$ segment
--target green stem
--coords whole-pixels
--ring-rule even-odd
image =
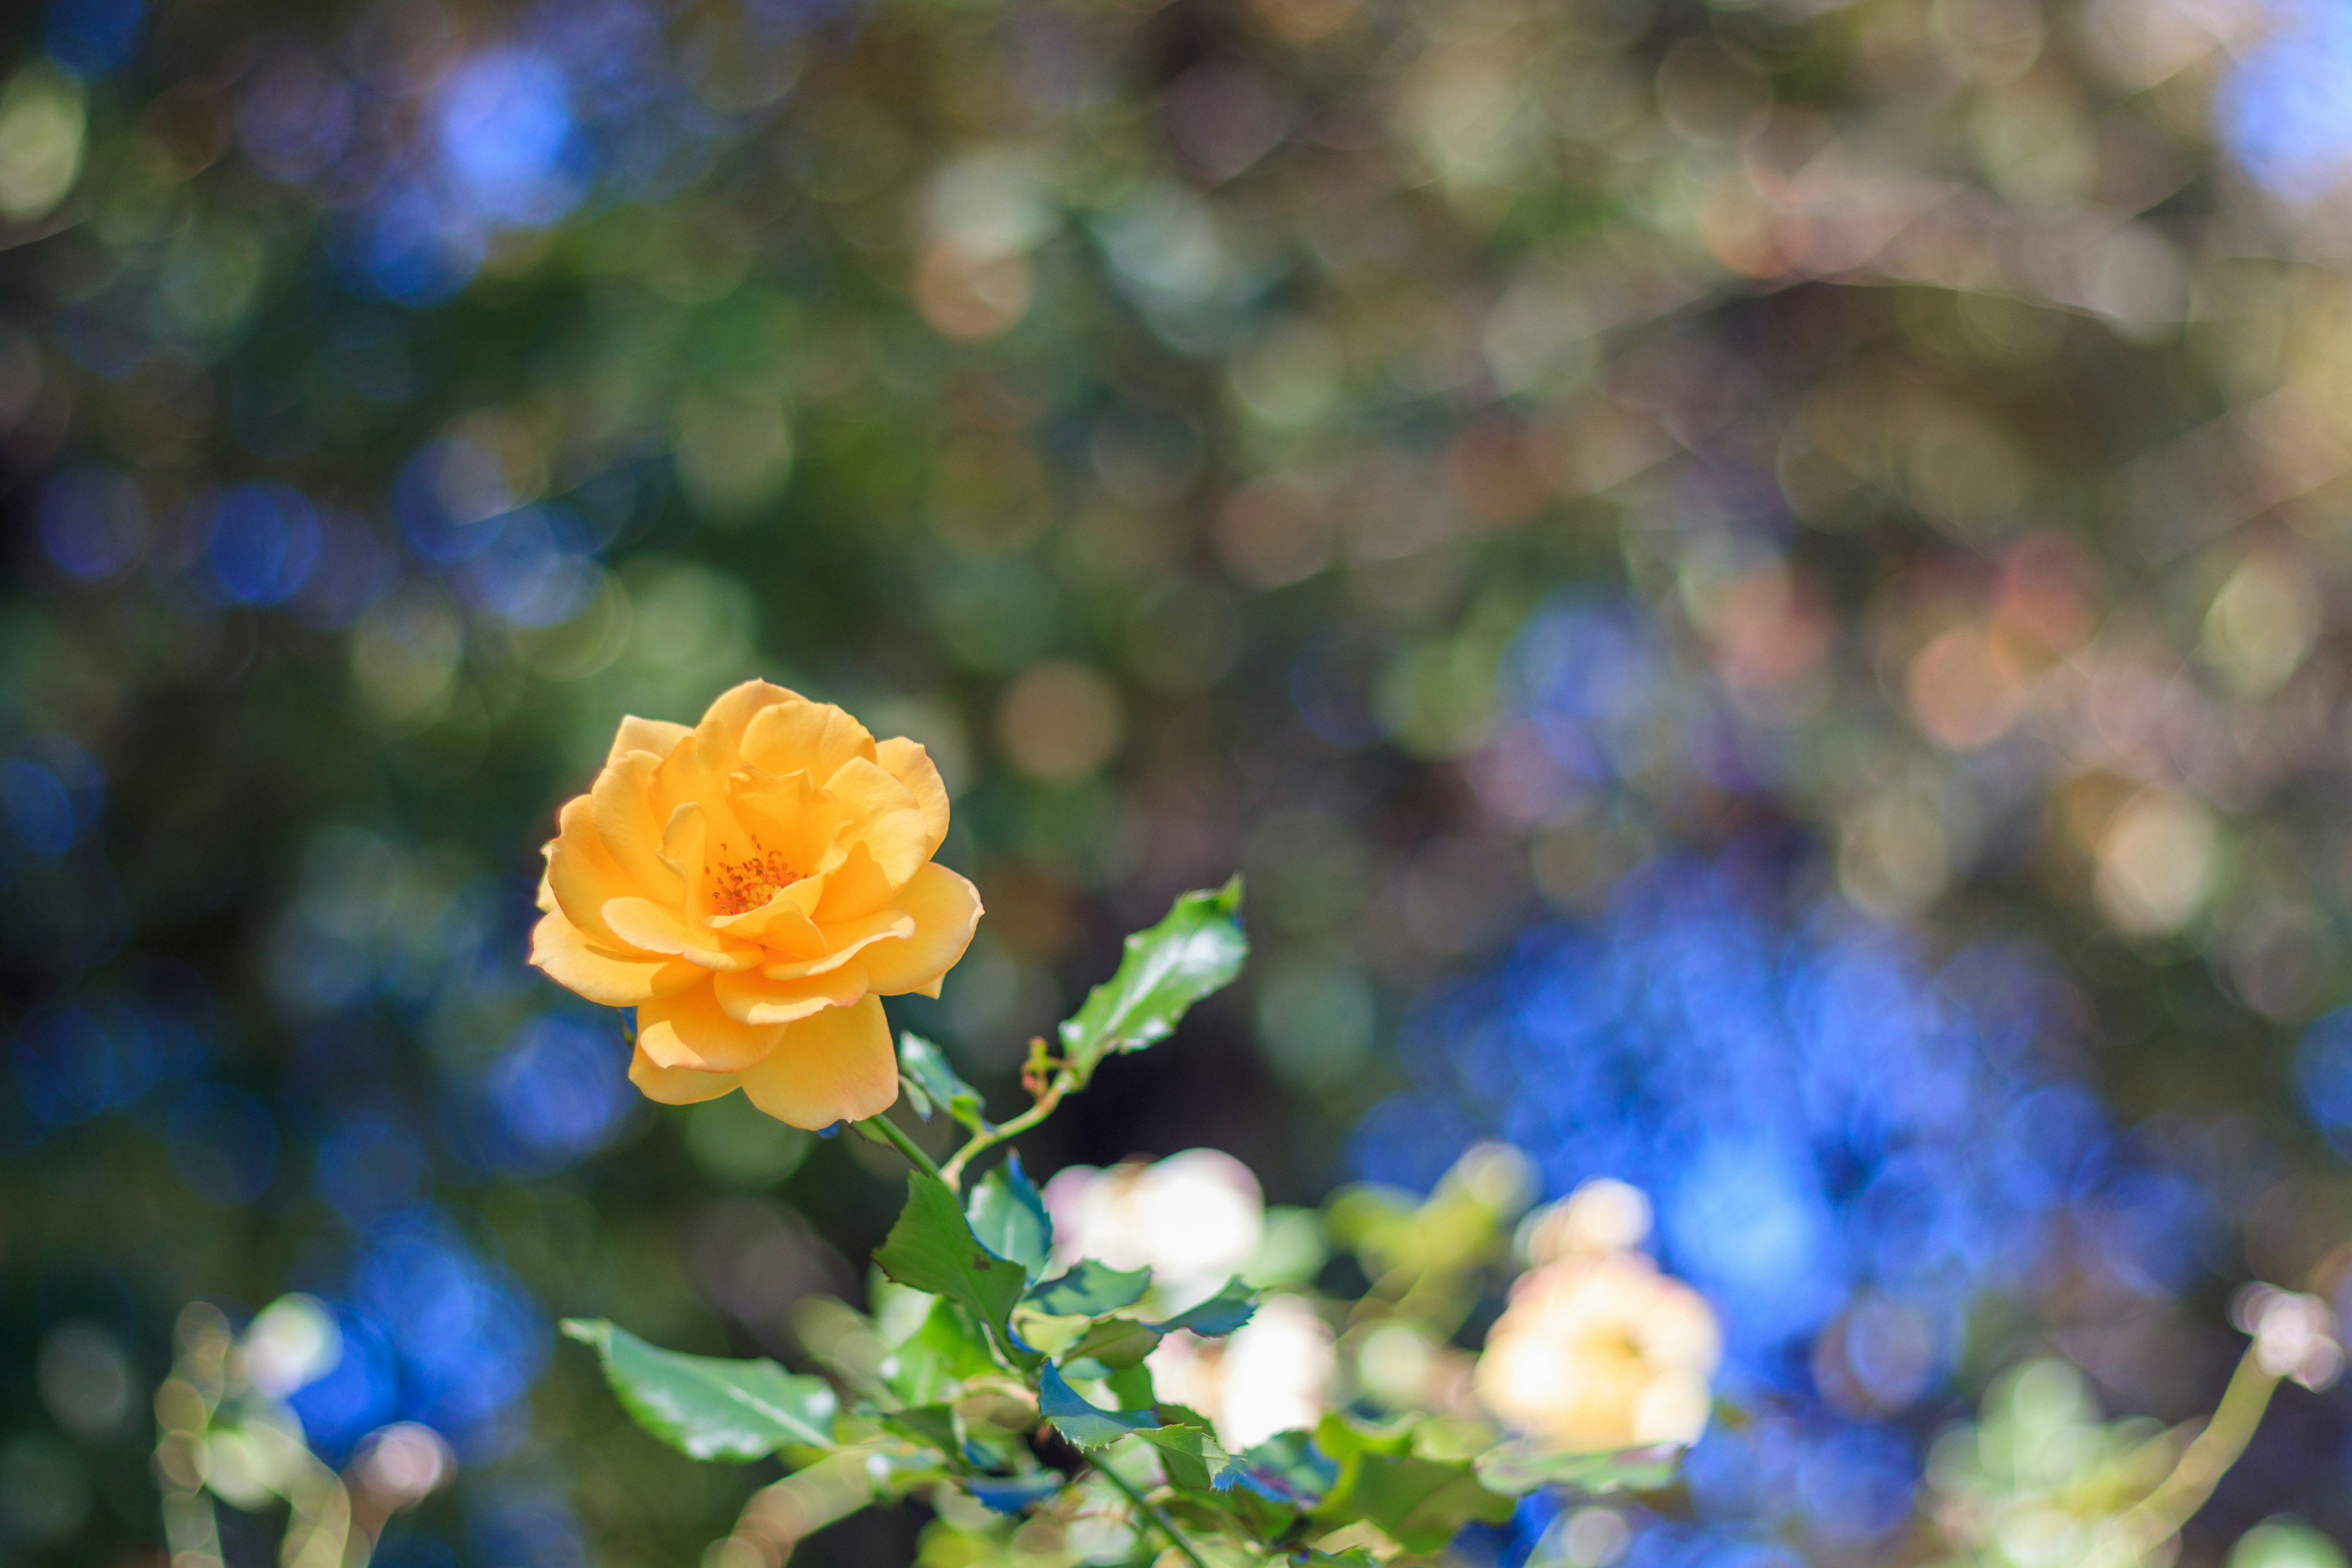
[[[959,1189],[961,1178],[974,1158],[1038,1125],[1051,1114],[1070,1086],[1066,1074],[1057,1078],[1047,1092],[1028,1110],[1004,1122],[978,1132],[940,1168],[940,1176],[952,1189]]]
[[[1107,1463],[1099,1463],[1095,1466],[1097,1472],[1111,1481],[1168,1539],[1178,1551],[1196,1568],[1209,1568],[1207,1563],[1197,1550],[1181,1532],[1161,1509],[1146,1500],[1142,1493]]]
[[[2123,1517],[2125,1527],[2144,1550],[2151,1550],[2177,1534],[2208,1500],[2221,1479],[2243,1454],[2265,1414],[2280,1378],[2261,1366],[2256,1345],[2248,1346],[2211,1418],[2182,1451],[2169,1473]]]
[[[952,1190],[957,1183],[943,1175],[940,1166],[901,1130],[889,1121],[886,1112],[853,1124],[869,1136],[878,1135],[881,1140],[894,1145],[922,1173],[946,1182]]]

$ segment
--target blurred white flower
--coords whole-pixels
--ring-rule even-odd
[[[1121,1269],[1151,1268],[1157,1285],[1171,1300],[1196,1297],[1241,1270],[1256,1255],[1265,1236],[1264,1192],[1253,1173],[1234,1155],[1201,1147],[1173,1154],[1155,1163],[1124,1163],[1106,1170],[1076,1165],[1055,1174],[1043,1193],[1054,1222],[1058,1266],[1090,1258]]]
[[[1548,1265],[1571,1256],[1626,1251],[1639,1247],[1650,1232],[1653,1205],[1640,1188],[1610,1177],[1594,1177],[1580,1184],[1567,1198],[1534,1210],[1521,1222],[1517,1237],[1518,1250],[1532,1265]]]
[[[2231,1302],[2231,1321],[2253,1339],[2255,1357],[2263,1371],[2316,1391],[2329,1389],[2342,1374],[2346,1357],[2335,1315],[2326,1303],[2315,1298],[2258,1283],[2242,1288]]]
[[[1236,1452],[1286,1430],[1311,1428],[1324,1413],[1336,1363],[1332,1331],[1307,1301],[1292,1295],[1265,1299],[1249,1323],[1223,1340],[1202,1339],[1184,1331],[1169,1336],[1147,1359],[1156,1390],[1163,1399],[1195,1409],[1211,1419],[1220,1442]]]
[[[285,1399],[333,1369],[341,1358],[341,1332],[332,1315],[316,1299],[299,1293],[283,1296],[258,1313],[242,1340],[248,1380],[255,1390],[272,1398]]]
[[[447,1443],[433,1429],[415,1423],[400,1422],[380,1429],[366,1439],[352,1468],[352,1476],[387,1509],[397,1510],[414,1506],[446,1482],[454,1475],[457,1460]]]
[[[1475,1386],[1480,1401],[1502,1422],[1565,1452],[1600,1451],[1656,1444],[1694,1442],[1705,1428],[1709,1415],[1709,1379],[1721,1357],[1720,1335],[1713,1312],[1695,1289],[1662,1275],[1645,1255],[1620,1252],[1569,1254],[1520,1278],[1478,1361]]]

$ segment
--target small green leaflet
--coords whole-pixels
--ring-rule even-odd
[[[1249,950],[1238,916],[1243,886],[1237,875],[1217,890],[1182,893],[1160,923],[1126,938],[1121,964],[1111,979],[1093,989],[1076,1014],[1059,1026],[1063,1055],[1082,1088],[1108,1055],[1143,1048],[1168,1036],[1192,1005],[1234,981]]]
[[[1234,1484],[1236,1463],[1202,1427],[1187,1425],[1169,1425],[1138,1430],[1134,1436],[1159,1450],[1162,1467],[1171,1485],[1193,1490],[1222,1490]]]
[[[919,1117],[928,1121],[933,1106],[944,1110],[952,1120],[976,1132],[987,1126],[981,1093],[959,1076],[940,1047],[908,1031],[901,1035],[899,1048],[901,1076],[909,1091],[908,1098]]]
[[[1165,1321],[1147,1325],[1163,1334],[1186,1329],[1198,1335],[1213,1337],[1229,1334],[1244,1325],[1255,1313],[1257,1295],[1236,1276],[1211,1297]]]
[[[1380,1568],[1377,1561],[1364,1548],[1350,1548],[1336,1555],[1310,1549],[1302,1555],[1293,1560],[1301,1568]]]
[[[989,1172],[973,1188],[965,1214],[973,1234],[993,1255],[1018,1263],[1025,1272],[1024,1285],[1041,1276],[1052,1252],[1052,1224],[1040,1194],[1025,1174],[1017,1154],[1011,1154],[1003,1164]]]
[[[1295,1430],[1280,1433],[1244,1451],[1239,1458],[1242,1468],[1239,1479],[1252,1490],[1272,1501],[1301,1507],[1311,1507],[1321,1500],[1338,1481],[1339,1466],[1318,1449],[1308,1432]]]
[[[940,1180],[918,1171],[908,1175],[908,1200],[875,1258],[877,1264],[897,1283],[950,1300],[965,1309],[1010,1345],[1009,1316],[1028,1281],[1022,1266],[988,1252],[976,1238],[952,1193]]]
[[[1039,1368],[1039,1410],[1065,1437],[1084,1449],[1098,1448],[1121,1437],[1159,1426],[1158,1418],[1148,1411],[1106,1411],[1087,1401],[1075,1391],[1050,1362]]]
[[[770,1360],[731,1360],[678,1353],[659,1349],[606,1321],[567,1320],[561,1324],[564,1334],[597,1350],[609,1383],[626,1412],[646,1430],[697,1459],[752,1460],[788,1446],[830,1447],[837,1399],[823,1379],[791,1374]]]
[[[970,1494],[993,1511],[1018,1516],[1034,1503],[1060,1490],[1065,1479],[1057,1472],[1049,1469],[1011,1477],[971,1477],[961,1483]]]
[[[1474,1462],[1478,1478],[1490,1489],[1517,1496],[1550,1484],[1594,1494],[1627,1489],[1640,1491],[1659,1489],[1672,1484],[1683,1449],[1669,1444],[1624,1450],[1565,1454],[1549,1451],[1533,1443],[1524,1440],[1506,1444],[1478,1457]]]
[[[1142,1361],[1160,1344],[1162,1335],[1146,1325],[1129,1319],[1110,1318],[1096,1324],[1062,1355],[1065,1365],[1082,1359],[1093,1360],[1108,1369],[1133,1366]]]
[[[880,1415],[881,1423],[891,1431],[934,1449],[954,1463],[963,1457],[951,1406],[942,1403],[912,1406]]]
[[[1150,1270],[1120,1271],[1094,1259],[1085,1259],[1064,1273],[1034,1287],[1025,1297],[1027,1305],[1045,1314],[1060,1316],[1097,1316],[1132,1304],[1150,1289]]]
[[[1367,1451],[1349,1462],[1349,1477],[1338,1510],[1346,1518],[1370,1520],[1412,1553],[1440,1551],[1469,1522],[1500,1523],[1512,1516],[1517,1500],[1486,1489],[1468,1466]]]

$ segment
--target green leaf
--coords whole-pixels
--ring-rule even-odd
[[[1023,1266],[991,1253],[977,1240],[952,1192],[941,1181],[922,1172],[909,1173],[908,1201],[874,1260],[896,1282],[944,1298],[966,1309],[1010,1348],[1009,1314],[1028,1283]]]
[[[1185,1329],[1198,1335],[1213,1337],[1230,1334],[1246,1323],[1255,1313],[1257,1294],[1235,1276],[1210,1298],[1165,1321],[1147,1325],[1163,1334]]]
[[[1500,1523],[1511,1517],[1517,1500],[1484,1489],[1468,1465],[1366,1451],[1349,1461],[1343,1485],[1318,1510],[1318,1516],[1338,1522],[1358,1519],[1370,1520],[1411,1552],[1433,1552],[1444,1547],[1469,1522]]]
[[[961,1483],[973,1498],[996,1512],[1018,1516],[1033,1504],[1059,1491],[1066,1479],[1057,1472],[1048,1469],[1008,1477],[972,1477]]]
[[[1062,1274],[1032,1288],[1025,1300],[1028,1305],[1049,1315],[1096,1316],[1135,1303],[1149,1289],[1151,1276],[1149,1268],[1122,1272],[1094,1259],[1082,1260]]]
[[[1349,1548],[1340,1553],[1333,1554],[1311,1549],[1293,1561],[1304,1568],[1380,1568],[1377,1560],[1364,1548]]]
[[[1162,1466],[1171,1485],[1193,1490],[1222,1490],[1234,1484],[1236,1464],[1205,1428],[1188,1425],[1165,1425],[1135,1432],[1136,1437],[1159,1450]]]
[[[929,1404],[887,1413],[880,1417],[884,1426],[893,1432],[935,1449],[953,1463],[961,1461],[962,1452],[952,1407],[944,1404]]]
[[[973,1234],[992,1254],[1022,1265],[1027,1283],[1041,1276],[1052,1251],[1052,1223],[1040,1194],[1025,1174],[1017,1154],[1011,1154],[1003,1164],[990,1172],[974,1186],[965,1214]]]
[[[1101,1061],[1113,1053],[1141,1049],[1167,1037],[1193,1003],[1230,984],[1237,976],[1248,951],[1238,916],[1243,887],[1237,875],[1217,890],[1182,893],[1160,924],[1128,936],[1120,966],[1110,980],[1094,988],[1076,1015],[1059,1026],[1063,1056],[1082,1088]]]
[[[1108,1368],[1124,1368],[1140,1363],[1160,1343],[1162,1336],[1150,1327],[1132,1320],[1113,1317],[1097,1323],[1065,1352],[1065,1363],[1081,1359],[1090,1359]]]
[[[658,1349],[607,1321],[566,1320],[562,1325],[564,1334],[597,1350],[609,1383],[626,1412],[646,1430],[697,1459],[755,1460],[787,1446],[830,1447],[837,1399],[823,1379],[790,1374],[771,1360],[732,1360],[684,1354]]]
[[[1039,1410],[1065,1437],[1084,1449],[1097,1448],[1126,1436],[1158,1427],[1158,1418],[1149,1411],[1106,1411],[1089,1403],[1076,1392],[1049,1362],[1039,1370]]]
[[[1308,1432],[1296,1430],[1280,1433],[1241,1453],[1239,1480],[1251,1489],[1273,1501],[1301,1507],[1313,1507],[1323,1500],[1339,1480],[1339,1466],[1318,1448]]]
[[[909,1087],[909,1097],[919,1115],[928,1120],[931,1104],[946,1111],[951,1119],[976,1133],[988,1126],[981,1093],[956,1072],[940,1047],[910,1032],[904,1032],[899,1042],[899,1057],[902,1079]]]
[[[1683,1449],[1671,1444],[1613,1451],[1578,1453],[1553,1452],[1525,1439],[1503,1445],[1480,1456],[1473,1462],[1479,1479],[1492,1490],[1520,1496],[1550,1484],[1594,1494],[1621,1490],[1656,1490],[1672,1484]]]

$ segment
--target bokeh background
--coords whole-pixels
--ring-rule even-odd
[[[0,1563],[159,1564],[147,1399],[187,1300],[247,1312],[294,1288],[332,1305],[345,1355],[295,1406],[331,1458],[394,1418],[442,1431],[461,1479],[385,1542],[388,1568],[687,1564],[761,1476],[689,1466],[628,1428],[551,1321],[606,1313],[669,1345],[795,1355],[786,1310],[810,1291],[848,1292],[894,1202],[887,1158],[718,1106],[661,1112],[626,1089],[615,1016],[576,1005],[522,965],[540,844],[625,711],[689,720],[725,685],[765,674],[927,743],[957,795],[946,859],[981,883],[990,914],[940,1003],[904,1010],[992,1089],[1174,891],[1244,871],[1257,955],[1248,980],[1034,1141],[1033,1167],[1219,1145],[1294,1203],[1356,1176],[1424,1187],[1475,1139],[1517,1142],[1557,1194],[1602,1173],[1654,1194],[1663,1261],[1709,1294],[1730,1336],[1726,1421],[1692,1459],[1687,1507],[1633,1540],[1638,1565],[1906,1562],[1927,1442],[2027,1353],[2072,1360],[2108,1409],[2179,1419],[2207,1408],[2239,1347],[2221,1304],[2247,1278],[2334,1293],[2352,1240],[2352,12],[2339,0],[30,0],[10,10],[0,83]],[[2252,1456],[2185,1540],[2195,1563],[2280,1509],[2352,1531],[2347,1396],[2285,1392]],[[818,1539],[812,1562],[906,1563],[914,1526],[884,1518]]]

